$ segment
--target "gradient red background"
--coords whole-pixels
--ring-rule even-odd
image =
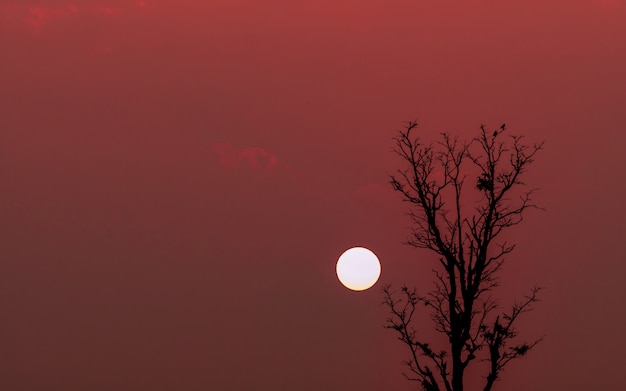
[[[498,390],[615,390],[624,388],[626,232],[626,152],[626,2],[618,0],[545,1],[293,0],[34,1],[0,0],[0,390],[62,390],[362,390],[415,389],[401,377],[402,345],[383,326],[380,284],[405,282],[428,289],[433,256],[401,245],[409,226],[402,203],[390,189],[386,178],[400,163],[391,152],[391,138],[406,120],[419,119],[425,139],[445,130],[470,138],[482,123],[495,127],[506,121],[510,131],[547,144],[526,179],[542,189],[536,198],[548,211],[531,213],[514,232],[518,247],[504,272],[501,293],[503,306],[536,283],[546,287],[541,305],[521,325],[528,338],[546,334],[546,340],[524,360],[509,365]],[[379,286],[360,294],[341,287],[333,271],[340,252],[353,245],[364,245],[377,252],[384,266]],[[424,334],[431,325],[424,315]]]

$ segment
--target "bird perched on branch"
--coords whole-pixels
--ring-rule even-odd
[[[505,130],[506,126],[507,125],[503,123],[500,127],[500,130],[503,131]],[[493,132],[493,137],[497,136],[499,132],[497,130]]]

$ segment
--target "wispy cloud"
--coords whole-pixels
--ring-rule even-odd
[[[26,25],[29,25],[34,33],[38,33],[50,20],[57,19],[66,18],[79,13],[79,9],[74,5],[69,5],[63,8],[42,6],[36,5],[32,5],[28,7],[28,14],[25,18]]]
[[[144,8],[149,4],[145,0],[141,1],[133,0],[118,2],[114,5],[109,2],[99,1],[87,2],[81,4],[74,1],[58,2],[31,2],[25,1],[21,2],[10,2],[6,4],[0,4],[0,19],[9,20],[15,19],[29,27],[33,35],[37,35],[52,22],[58,22],[84,16],[107,16],[111,17],[120,15],[131,9]]]
[[[237,168],[241,167],[256,170],[272,170],[278,167],[279,163],[278,158],[272,153],[261,147],[256,146],[246,147],[236,147],[227,142],[215,142],[210,144],[210,146],[217,156],[219,164],[223,167],[230,168]]]

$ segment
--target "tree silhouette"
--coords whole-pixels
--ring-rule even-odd
[[[383,287],[384,303],[391,311],[385,327],[396,331],[399,338],[409,349],[409,359],[404,362],[409,371],[403,373],[408,379],[419,382],[425,391],[463,391],[465,370],[471,364],[486,362],[483,391],[490,391],[504,368],[510,361],[525,356],[542,338],[520,343],[516,341],[517,334],[516,322],[522,314],[531,310],[537,301],[540,288],[536,287],[506,312],[500,309],[494,290],[498,285],[498,276],[506,257],[516,247],[500,236],[506,229],[521,223],[526,210],[539,207],[532,202],[533,189],[529,189],[521,179],[543,144],[525,144],[522,136],[503,135],[506,129],[504,124],[491,133],[482,124],[478,137],[463,141],[444,132],[437,143],[423,144],[415,134],[417,122],[409,122],[395,139],[395,151],[406,166],[390,177],[393,188],[409,203],[409,215],[413,224],[407,244],[416,248],[427,249],[435,253],[440,260],[434,269],[434,289],[420,297],[416,289],[405,286],[394,292],[390,286]],[[448,338],[444,349],[438,349],[418,337],[414,326],[416,313],[421,306],[429,310],[434,329]]]

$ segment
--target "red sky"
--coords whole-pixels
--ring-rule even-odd
[[[391,152],[392,137],[405,121],[419,119],[424,139],[446,130],[470,138],[482,123],[494,128],[505,121],[511,132],[547,142],[526,180],[541,189],[537,197],[547,212],[531,212],[514,233],[518,246],[503,274],[501,294],[504,305],[536,283],[546,287],[541,305],[525,319],[524,336],[547,336],[531,355],[507,368],[498,390],[614,390],[624,388],[625,309],[626,172],[626,2],[622,0],[539,1],[353,0],[278,0],[48,1],[0,0],[0,369],[0,390],[233,390],[414,390],[401,376],[403,349],[392,333],[382,328],[386,315],[381,303],[380,284],[406,282],[427,290],[435,260],[430,254],[402,246],[409,227],[403,204],[389,188],[387,177],[400,163]],[[353,245],[366,245],[379,255],[384,270],[377,287],[359,294],[342,288],[333,273],[340,252]],[[424,334],[431,324],[424,315]]]

